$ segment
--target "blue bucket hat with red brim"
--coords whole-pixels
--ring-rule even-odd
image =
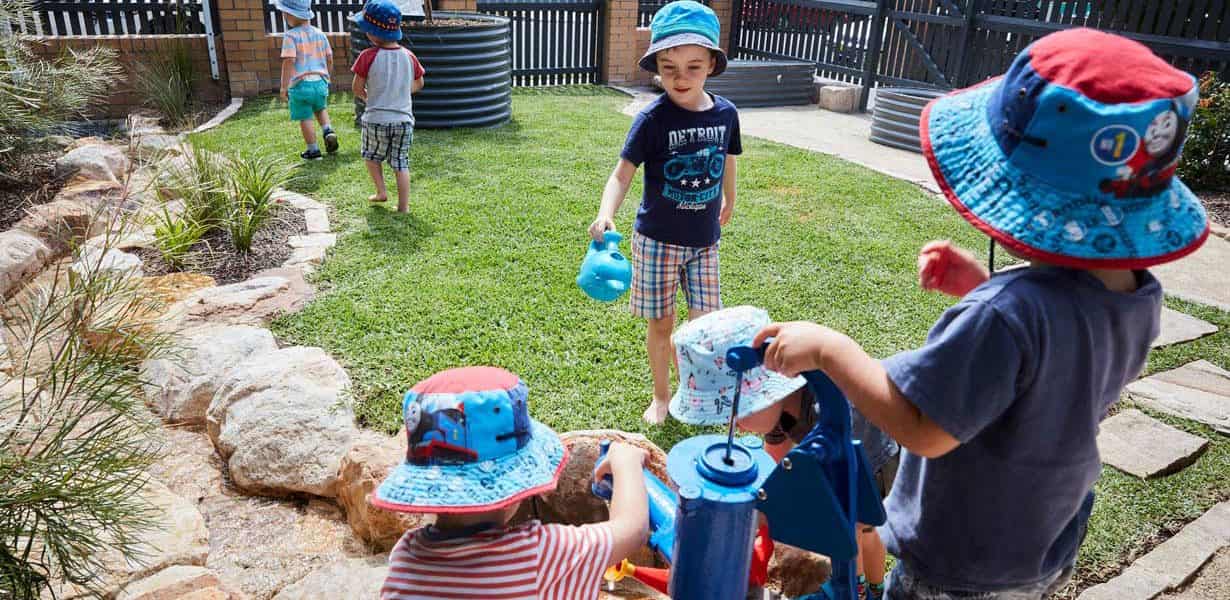
[[[408,444],[405,462],[394,469],[371,495],[372,505],[394,511],[424,513],[471,513],[498,510],[526,498],[554,490],[569,455],[556,432],[529,417],[527,387],[515,374],[495,367],[469,367],[443,371],[415,385],[403,398],[403,413]]]
[[[401,21],[402,15],[399,7],[390,0],[369,0],[361,11],[351,16],[350,20],[356,24],[362,32],[386,41],[398,41],[402,39]]]
[[[1141,269],[1180,258],[1198,249],[1210,233],[1206,212],[1192,192],[1174,175],[1199,92],[1196,78],[1167,64],[1142,44],[1114,35],[1080,27],[1044,36],[1022,51],[1004,76],[935,100],[924,109],[920,125],[924,154],[946,198],[967,221],[1006,247],[1026,257],[1070,268]]]

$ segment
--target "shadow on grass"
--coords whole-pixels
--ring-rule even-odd
[[[424,240],[435,235],[435,229],[430,222],[422,219],[414,213],[396,213],[396,198],[391,198],[386,205],[370,205],[365,214],[366,229],[354,237],[355,241],[372,251],[399,256],[408,256],[418,252]]]
[[[303,161],[297,157],[295,158],[301,161],[295,172],[295,179],[288,187],[294,191],[306,194],[311,194],[319,190],[324,182],[329,179],[339,168],[360,169],[364,168],[363,163],[357,148],[344,149],[333,155],[326,154],[322,159],[313,161]]]

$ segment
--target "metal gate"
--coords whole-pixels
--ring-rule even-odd
[[[511,20],[511,37],[513,64],[513,86],[539,86],[596,83],[600,81],[606,13],[603,0],[565,0],[561,1],[541,0],[480,0],[476,5],[480,12],[506,17]]]
[[[1180,68],[1196,74],[1212,69],[1230,78],[1230,0],[1168,1],[1136,0],[735,0],[731,42],[731,55],[742,58],[799,59],[815,62],[819,75],[862,84],[864,110],[871,88],[881,85],[948,89],[968,86],[1004,72],[1018,52],[1038,38],[1052,32],[1074,27],[1091,27],[1109,31],[1140,41]]]

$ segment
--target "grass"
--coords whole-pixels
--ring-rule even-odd
[[[645,323],[627,314],[626,300],[606,306],[586,299],[573,283],[599,196],[626,134],[629,118],[617,113],[626,98],[598,88],[568,88],[554,91],[518,91],[514,96],[514,122],[500,129],[480,131],[416,131],[412,154],[413,183],[409,216],[365,204],[371,187],[355,149],[358,143],[349,96],[334,95],[330,109],[344,146],[339,156],[301,167],[295,187],[332,205],[334,221],[343,235],[316,279],[325,291],[306,310],[275,322],[277,336],[292,343],[321,346],[343,363],[356,384],[359,417],[370,427],[393,433],[400,425],[400,395],[416,381],[439,370],[459,365],[495,364],[519,373],[531,387],[531,413],[556,429],[611,428],[644,433],[664,448],[697,431],[674,422],[652,429],[638,419],[651,393],[643,346]],[[765,307],[777,320],[810,319],[850,333],[877,357],[921,344],[930,326],[952,301],[919,291],[914,282],[916,250],[927,240],[948,237],[984,256],[987,243],[943,203],[910,185],[836,159],[756,139],[745,139],[739,172],[739,198],[733,220],[723,233],[722,262],[723,299],[727,306],[748,303]],[[1193,517],[1230,492],[1230,442],[1189,422],[1166,420],[1214,441],[1208,453],[1184,473],[1146,483],[1106,468],[1080,566],[1081,581],[1096,580],[1161,532]],[[202,146],[224,152],[243,148],[292,157],[303,144],[279,102],[260,98],[220,128],[193,139]],[[1149,370],[1170,368],[1203,356],[1230,368],[1230,314],[1173,302],[1185,311],[1221,325],[1222,333],[1153,355]],[[629,231],[641,189],[637,182],[617,220],[620,231]]]

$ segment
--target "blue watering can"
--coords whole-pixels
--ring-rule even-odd
[[[614,231],[604,231],[602,242],[591,241],[577,277],[577,284],[589,297],[602,302],[613,302],[629,289],[632,275],[632,266],[629,260],[619,252],[618,245],[622,238],[621,234]]]

